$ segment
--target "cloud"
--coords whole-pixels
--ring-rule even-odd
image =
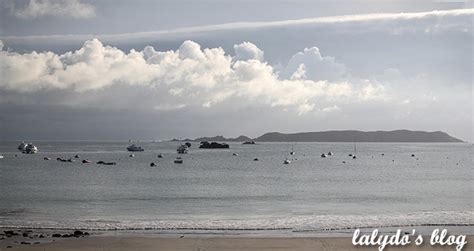
[[[219,33],[225,33],[226,37],[231,37],[233,32],[250,32],[276,29],[280,32],[284,32],[282,28],[286,30],[301,29],[309,28],[314,29],[332,30],[343,33],[372,32],[385,32],[398,35],[411,32],[418,32],[431,34],[449,31],[454,32],[472,33],[472,18],[474,14],[474,9],[453,9],[451,10],[433,11],[409,13],[381,13],[323,17],[289,20],[262,22],[244,22],[228,23],[213,25],[179,28],[168,30],[113,34],[77,35],[48,35],[44,36],[40,35],[28,36],[2,36],[0,39],[7,40],[12,43],[17,42],[33,41],[36,42],[42,41],[46,42],[52,39],[66,41],[83,41],[96,37],[104,41],[110,42],[114,41],[137,42],[146,40],[167,39],[178,39],[182,40],[194,37],[200,37],[210,33],[214,34]]]
[[[299,52],[291,57],[289,61],[288,65],[282,73],[282,77],[286,78],[290,77],[294,79],[328,80],[333,81],[345,78],[348,73],[348,69],[342,64],[335,62],[335,58],[326,56],[324,58],[317,47],[313,47],[309,48],[305,48],[303,52]]]
[[[244,43],[234,45],[235,57],[236,60],[245,60],[254,59],[259,61],[263,61],[264,59],[264,55],[263,51],[253,44],[249,42],[242,42]]]
[[[59,17],[86,18],[95,17],[95,8],[92,4],[83,3],[79,0],[30,0],[25,6],[18,8],[14,6],[11,6],[11,14],[18,18],[25,19],[35,19],[48,16]]]
[[[154,98],[147,101],[142,101],[144,107],[149,106],[159,110],[169,110],[188,107],[197,107],[210,108],[220,104],[233,101],[242,104],[265,105],[271,107],[293,108],[300,114],[312,112],[317,104],[327,101],[358,102],[377,99],[384,100],[384,88],[375,83],[359,81],[354,83],[335,78],[330,81],[316,75],[319,73],[324,77],[324,72],[314,69],[329,64],[345,70],[342,65],[335,63],[333,58],[321,57],[318,49],[310,48],[295,56],[308,54],[310,59],[316,54],[323,65],[308,63],[304,57],[301,61],[306,64],[306,71],[310,73],[311,78],[282,78],[271,65],[263,61],[263,52],[255,45],[247,42],[235,46],[235,58],[229,55],[221,48],[204,48],[192,41],[184,41],[177,51],[156,51],[152,46],[147,46],[141,51],[132,50],[127,53],[115,47],[105,46],[97,38],[85,42],[80,49],[60,54],[49,52],[34,52],[21,54],[9,51],[0,51],[0,72],[2,76],[0,83],[0,89],[23,94],[60,90],[67,92],[72,96],[82,96],[93,97],[100,93],[107,93],[114,98],[118,96],[110,92],[115,88],[128,88],[127,95],[132,95],[135,89],[138,101],[144,95],[152,93]],[[102,96],[96,98],[103,105],[107,105],[103,101],[111,98]],[[124,105],[128,105],[127,98],[123,98]],[[116,107],[118,101],[110,100]],[[292,72],[292,63],[287,71]],[[89,99],[88,104],[97,102]],[[78,98],[68,98],[72,102]]]

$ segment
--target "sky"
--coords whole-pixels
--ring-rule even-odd
[[[296,132],[334,130],[388,130],[403,129],[446,132],[465,141],[473,142],[473,27],[474,9],[472,1],[409,1],[335,0],[258,1],[213,0],[195,1],[51,0],[0,0],[0,140],[152,140],[222,135],[233,137],[241,135],[256,137],[266,132]]]

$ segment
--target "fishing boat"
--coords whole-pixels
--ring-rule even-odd
[[[133,152],[137,152],[144,151],[144,149],[140,146],[135,145],[137,144],[133,144],[129,146],[126,149],[129,151]]]
[[[23,153],[30,154],[34,154],[38,152],[38,148],[34,145],[32,143],[28,143],[26,146],[24,151],[23,152]]]

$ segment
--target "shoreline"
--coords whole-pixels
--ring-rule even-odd
[[[353,246],[352,241],[350,237],[247,237],[231,237],[227,236],[215,237],[200,237],[174,236],[153,235],[149,236],[104,236],[98,235],[96,236],[78,238],[60,239],[48,242],[39,242],[27,244],[11,240],[7,241],[0,241],[0,250],[54,250],[74,251],[85,250],[115,250],[119,251],[126,250],[163,250],[186,251],[197,250],[201,251],[210,250],[225,250],[229,251],[240,250],[252,251],[263,250],[332,250],[336,251],[367,250],[378,250],[378,246]],[[456,246],[431,246],[428,240],[419,247],[412,243],[406,246],[387,246],[385,250],[402,250],[413,251],[436,250],[440,251],[456,250]],[[470,244],[474,239],[474,235],[469,235],[466,239],[468,243],[463,250],[469,250]]]
[[[86,231],[82,230],[76,234],[74,230],[42,229],[15,229],[0,228],[0,250],[65,250],[69,251],[82,250],[155,250],[159,247],[159,250],[245,250],[339,250],[378,250],[378,246],[352,246],[352,236],[354,229],[348,229],[344,231],[312,232],[266,232],[232,231],[208,232],[203,233],[187,231],[182,232],[141,230]],[[435,229],[448,229],[449,234],[464,234],[468,243],[463,250],[468,250],[469,243],[474,242],[474,230],[472,226],[466,226],[459,228],[459,226],[432,227],[423,229],[423,227],[409,226],[411,227],[387,228],[381,228],[380,233],[391,235],[395,233],[397,229],[401,229],[403,233],[408,233],[411,229],[415,229],[425,237],[425,244],[417,247],[414,243],[407,247],[387,246],[387,250],[430,250],[434,248],[429,245],[429,232]],[[437,245],[436,250],[456,250],[454,246],[441,246]],[[361,228],[361,233],[369,233],[375,228]],[[6,232],[14,232],[14,235],[7,236]]]

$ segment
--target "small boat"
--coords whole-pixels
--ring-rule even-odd
[[[291,150],[290,155],[295,155],[296,154],[293,150],[292,152]]]
[[[52,158],[46,157],[44,157],[44,160],[50,160]]]
[[[357,158],[356,155],[353,155],[352,159],[356,159]]]
[[[288,159],[285,159],[283,163],[284,164],[289,164],[292,162]]]
[[[259,159],[258,158],[254,158],[253,161],[259,161]]]
[[[348,154],[349,157],[352,157],[354,155],[352,154]]]
[[[144,151],[144,149],[140,146],[138,146],[134,144],[131,145],[126,148],[129,151],[133,152],[137,152]]]
[[[183,159],[181,157],[177,157],[174,161],[174,163],[178,164],[182,164],[183,163]]]
[[[157,157],[159,158],[163,158],[163,156],[160,152],[160,155],[159,153]]]
[[[0,159],[3,159],[5,157],[2,155],[0,155]]]
[[[252,144],[256,144],[256,142],[254,141],[246,141],[241,144],[247,145]]]
[[[135,155],[134,154],[130,154],[129,157],[135,157]]]
[[[74,157],[75,158],[80,158],[80,156],[76,154]]]
[[[96,162],[97,164],[108,165],[116,165],[116,163],[114,162],[109,162],[100,161]]]
[[[151,167],[155,167],[157,165],[153,162],[151,163],[150,164]]]
[[[86,159],[85,159],[81,161],[83,164],[91,163],[92,162]]]
[[[180,154],[184,154],[188,153],[188,147],[185,145],[181,145],[177,148],[177,152]]]
[[[326,154],[322,153],[324,154],[321,154],[321,158],[326,158],[327,157]]]
[[[411,154],[411,157],[415,157],[415,154]]]
[[[27,144],[25,142],[21,142],[21,143],[17,148],[19,151],[24,152],[26,149]]]
[[[328,156],[332,156],[333,154],[330,150],[327,154]]]
[[[239,154],[237,153],[233,153],[233,156],[239,156]]]
[[[23,153],[30,154],[34,154],[38,152],[38,148],[34,145],[32,143],[28,143],[26,146],[24,151],[23,152]]]

